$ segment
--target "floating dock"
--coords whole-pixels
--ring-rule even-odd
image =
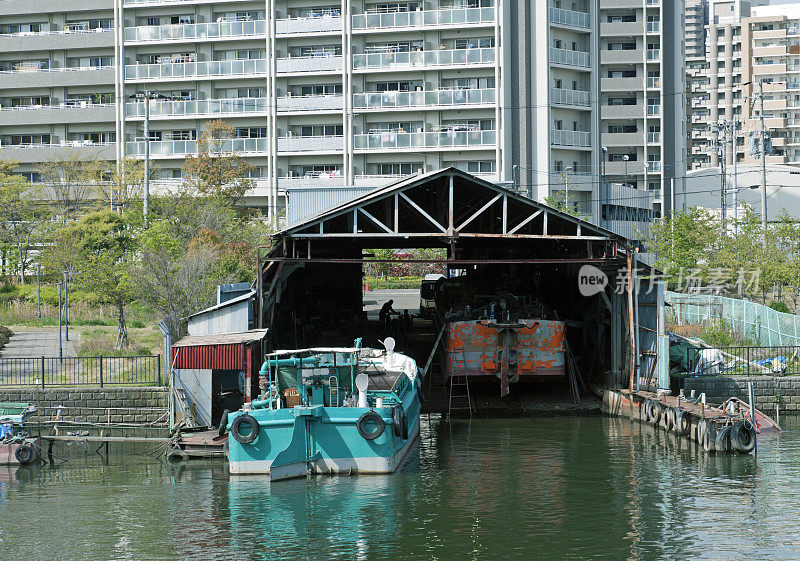
[[[749,409],[746,410],[740,402],[736,402],[735,413],[726,412],[725,409],[688,401],[684,398],[645,391],[632,392],[626,388],[617,390],[604,390],[603,395],[602,411],[606,414],[625,417],[650,424],[696,442],[708,452],[749,454],[756,450],[758,433],[764,431],[781,429],[771,418],[756,410],[754,423],[750,418]]]

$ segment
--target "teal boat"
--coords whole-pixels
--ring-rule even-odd
[[[422,373],[414,360],[393,350],[394,342],[387,338],[384,349],[361,348],[358,340],[353,348],[319,348],[277,351],[266,356],[260,371],[261,395],[237,412],[229,414],[223,422],[229,433],[228,456],[231,474],[269,474],[272,481],[315,474],[392,473],[402,465],[419,434],[419,426]]]

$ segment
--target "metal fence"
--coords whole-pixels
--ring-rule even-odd
[[[800,317],[794,314],[778,312],[766,306],[745,300],[713,295],[695,295],[666,292],[665,297],[667,303],[671,305],[670,315],[677,324],[695,324],[721,320],[726,321],[736,332],[765,346],[800,345]]]
[[[46,357],[0,358],[0,387],[19,386],[37,386],[43,388],[57,386],[67,387],[74,386],[162,386],[162,364],[160,355],[148,356],[96,357]]]
[[[768,347],[746,346],[739,347],[687,348],[687,362],[691,372],[698,376],[704,376],[723,375],[727,376],[780,375],[795,375],[800,374],[800,346],[772,346]]]

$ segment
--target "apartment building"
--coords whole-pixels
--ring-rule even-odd
[[[682,64],[681,13],[669,3],[650,0],[430,0],[349,0],[339,3],[302,0],[251,1],[245,0],[91,0],[79,3],[57,0],[45,4],[0,0],[0,157],[21,161],[20,170],[35,180],[37,164],[69,151],[113,161],[144,156],[147,148],[163,180],[180,181],[183,158],[196,150],[196,141],[208,119],[224,119],[236,128],[230,147],[249,160],[258,186],[247,201],[273,216],[282,212],[285,190],[301,186],[380,186],[410,173],[452,166],[510,185],[541,200],[565,197],[585,215],[601,220],[602,181],[621,182],[659,195],[664,177],[671,177],[683,143],[669,144],[661,123],[676,116],[662,92]],[[149,140],[144,138],[144,118],[149,117]],[[664,28],[675,36],[663,44]]]
[[[796,72],[800,67],[800,4],[762,5],[731,0],[709,0],[710,19],[708,24],[705,67],[692,77],[694,101],[692,105],[692,168],[720,166],[723,152],[727,163],[753,163],[761,160],[757,148],[760,135],[763,99],[763,126],[771,142],[766,158],[767,163],[800,165],[800,80]]]
[[[648,193],[652,201],[653,216],[658,216],[669,209],[671,189],[681,189],[686,162],[685,122],[686,110],[685,102],[684,21],[683,2],[647,0],[600,0],[601,49],[600,54],[600,119],[604,183],[618,183]]]

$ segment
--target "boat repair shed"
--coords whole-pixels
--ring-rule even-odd
[[[343,345],[362,335],[366,344],[380,342],[364,331],[365,308],[362,287],[365,263],[375,264],[374,249],[435,249],[437,257],[403,261],[437,263],[446,267],[448,276],[473,275],[491,283],[497,291],[525,288],[567,325],[567,339],[584,378],[610,387],[637,386],[646,381],[666,389],[669,385],[667,357],[668,341],[664,332],[663,286],[655,280],[659,273],[639,261],[634,246],[626,239],[601,227],[452,167],[405,178],[309,217],[274,234],[272,248],[266,256],[260,255],[254,310],[256,327],[270,327],[269,345],[274,348],[298,348],[338,342]],[[415,357],[421,365],[426,364],[427,351]]]
[[[259,394],[258,374],[263,358],[263,344],[268,332],[265,328],[235,333],[203,335],[189,335],[173,344],[171,353],[172,367],[170,375],[170,409],[171,427],[184,418],[189,425],[200,426],[216,426],[225,409],[236,410]]]

